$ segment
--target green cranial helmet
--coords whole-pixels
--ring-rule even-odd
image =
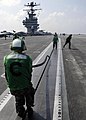
[[[26,46],[24,41],[18,38],[16,39],[14,39],[11,45],[11,50],[16,51],[20,51],[18,50],[22,51],[25,51],[26,50]]]

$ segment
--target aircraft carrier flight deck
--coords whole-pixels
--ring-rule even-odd
[[[67,35],[59,35],[59,38],[57,50],[55,48],[53,51],[53,42],[52,44],[53,35],[39,36],[31,36],[25,37],[25,41],[27,48],[27,49],[26,53],[31,56],[31,57],[33,61],[33,65],[38,64],[44,61],[47,55],[51,57],[50,58],[47,65],[43,75],[40,83],[37,89],[35,96],[35,100],[33,110],[34,110],[33,119],[34,120],[86,120],[86,69],[86,35],[82,35],[78,34],[77,35],[73,35],[72,40],[72,49],[68,49],[67,45],[63,50],[62,47],[66,39]],[[15,109],[14,97],[10,94],[9,89],[7,86],[6,80],[5,80],[4,76],[3,57],[11,52],[10,49],[10,45],[12,41],[11,37],[4,40],[4,38],[0,38],[0,120],[20,120],[17,116]],[[42,73],[46,63],[41,66],[33,69],[32,78],[32,82],[35,88],[40,78],[41,73]]]

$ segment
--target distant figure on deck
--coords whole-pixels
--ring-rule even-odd
[[[69,49],[71,49],[71,42],[72,34],[70,34],[66,39],[66,41],[64,45],[63,44],[63,49],[68,43],[69,45]]]
[[[57,45],[58,37],[57,33],[55,32],[53,39],[53,49],[56,47],[57,50]]]
[[[16,34],[14,34],[13,39],[14,40],[20,37]]]
[[[5,37],[5,41],[7,37],[7,36],[8,35],[3,36]]]

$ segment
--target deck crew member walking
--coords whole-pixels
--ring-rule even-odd
[[[63,49],[68,43],[69,45],[69,49],[71,49],[71,42],[72,34],[70,34],[66,39],[66,41],[64,45],[63,44]]]

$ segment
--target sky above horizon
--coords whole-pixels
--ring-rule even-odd
[[[86,8],[86,0],[52,0],[34,0],[34,3],[35,1],[38,5],[40,2],[40,6],[35,7],[35,8],[39,8],[43,9],[41,11],[37,11],[38,23],[40,24],[39,28],[49,32],[55,33],[53,32],[62,33],[81,33],[85,34],[86,32],[86,12],[85,14]],[[26,7],[24,5],[32,1],[30,0],[0,0],[0,32],[4,30],[9,31],[15,30],[16,31],[26,31],[26,29],[23,25],[22,22],[25,18],[27,16],[27,12],[22,10]]]

